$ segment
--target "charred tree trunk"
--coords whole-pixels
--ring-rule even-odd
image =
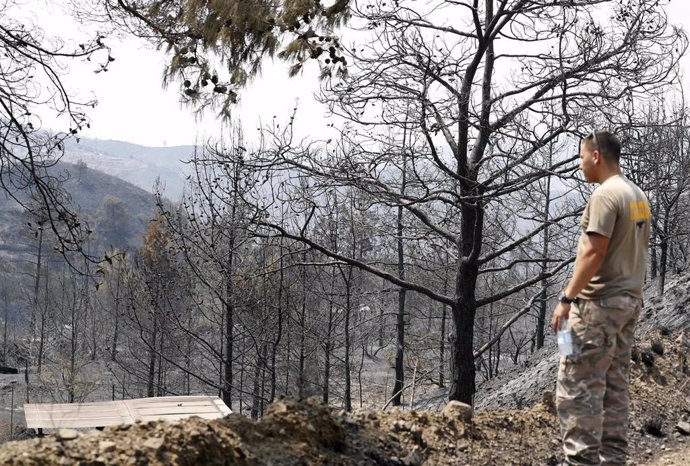
[[[257,359],[254,372],[254,381],[252,399],[252,408],[250,414],[252,419],[256,420],[259,416],[261,400],[263,396],[261,392],[262,379],[261,375],[264,364],[264,359],[266,352],[266,343],[263,343],[259,354],[257,354]]]
[[[440,332],[440,345],[439,368],[439,387],[441,388],[445,387],[445,351],[446,353],[445,341],[447,313],[447,305],[442,305],[441,327]]]
[[[4,319],[3,320],[3,340],[2,361],[4,365],[7,365],[7,339],[8,319],[9,309],[8,294],[6,289],[3,294]]]
[[[119,268],[117,272],[117,277],[115,290],[114,303],[114,317],[115,319],[113,333],[113,339],[111,349],[111,360],[116,362],[117,356],[117,346],[119,337],[120,303],[121,270]]]
[[[491,80],[495,58],[492,41],[480,45],[475,55],[475,59],[465,72],[465,76],[459,99],[459,112],[460,122],[456,153],[458,182],[460,193],[464,199],[476,199],[472,201],[463,200],[460,204],[460,235],[458,247],[457,273],[455,283],[455,301],[452,308],[454,331],[453,353],[449,399],[472,404],[475,391],[475,378],[476,372],[473,352],[474,324],[477,306],[475,293],[479,271],[479,261],[483,239],[484,206],[482,199],[483,191],[481,185],[477,182],[480,163],[491,134],[490,124],[491,108]],[[483,55],[484,61],[482,84],[482,101],[479,132],[470,153],[468,120],[472,81],[479,67]],[[485,23],[490,24],[493,20],[493,1],[485,1]]]
[[[483,208],[480,203],[468,204],[462,207],[461,232],[461,243],[460,248],[462,255],[458,261],[458,265],[455,291],[457,300],[452,309],[454,329],[452,376],[449,399],[472,404],[475,391],[475,368],[473,350],[474,324],[476,312],[476,298],[475,293],[479,267],[478,259],[481,247],[483,228]]]
[[[324,346],[324,372],[323,393],[322,400],[324,404],[328,405],[329,401],[330,389],[329,391],[330,383],[331,359],[332,344],[333,320],[334,314],[333,305],[331,302],[329,309],[327,332],[326,339]]]
[[[323,394],[322,400],[325,405],[328,405],[329,401],[330,391],[331,356],[334,321],[334,306],[333,297],[331,297],[329,304],[329,309],[327,330],[326,339],[324,345],[324,371]],[[332,269],[330,288],[332,293],[335,287],[336,275],[335,269]]]
[[[38,306],[40,283],[42,260],[43,231],[42,226],[39,225],[37,235],[38,242],[36,266],[36,274],[34,278],[34,292],[33,296],[34,302],[34,308],[31,316],[30,329],[32,336],[36,336],[36,314],[38,311]]]
[[[270,402],[274,402],[276,391],[276,382],[277,374],[276,365],[277,351],[282,338],[283,328],[283,315],[284,311],[283,302],[284,272],[284,259],[281,247],[280,268],[277,301],[277,316],[278,320],[277,325],[277,334],[272,346],[271,359],[271,385]]]
[[[664,292],[666,275],[668,258],[668,241],[667,237],[664,233],[661,237],[659,248],[660,252],[659,262],[658,266],[659,274],[658,288],[660,296]]]
[[[36,274],[34,284],[34,304],[31,316],[30,330],[32,336],[36,336],[36,314],[39,313],[39,291],[41,274],[42,260],[43,232],[43,228],[39,224],[38,231],[38,246],[36,268]],[[44,345],[45,312],[40,311],[41,319],[39,341],[39,347],[37,363],[37,372],[40,377],[41,376]]]
[[[305,345],[306,343],[306,308],[307,294],[306,271],[306,266],[302,266],[302,299],[299,317],[300,331],[299,349],[298,382],[298,396],[301,400],[304,396],[306,351]],[[303,262],[306,262],[306,251],[303,255]]]
[[[395,380],[393,388],[393,399],[392,404],[396,406],[402,405],[401,404],[402,391],[404,386],[404,347],[405,325],[405,307],[406,291],[404,288],[400,288],[398,294],[397,332],[396,347],[395,370]]]
[[[227,406],[232,410],[232,395],[233,373],[233,368],[232,364],[234,355],[233,353],[234,345],[234,308],[232,302],[232,280],[227,276],[226,289],[225,318],[225,330],[224,334],[225,340],[225,355],[223,367],[223,384],[222,399]],[[232,251],[229,255],[228,263],[232,264]],[[228,268],[228,270],[228,276],[230,273]]]
[[[225,293],[226,297],[225,308],[225,357],[223,366],[223,386],[222,397],[225,404],[232,410],[233,363],[234,331],[234,285],[232,276],[233,272],[234,258],[236,237],[235,232],[237,218],[237,203],[239,176],[239,167],[235,164],[233,184],[233,197],[231,207],[228,243],[228,251],[225,272],[226,288]]]
[[[229,198],[226,202],[230,209],[229,216],[227,241],[227,257],[224,265],[225,281],[225,295],[226,299],[224,313],[225,321],[224,342],[223,385],[223,400],[231,410],[233,406],[233,394],[235,382],[235,376],[233,367],[238,336],[235,331],[236,293],[236,285],[234,279],[235,258],[238,236],[241,232],[245,221],[240,204],[242,197],[243,185],[242,157],[237,158],[237,152],[233,157]],[[241,351],[239,401],[241,414],[243,406],[242,396],[244,388],[244,358],[246,351],[245,341],[246,329],[241,330]],[[243,135],[240,129],[235,135],[238,139],[234,150],[241,151]]]
[[[73,293],[71,302],[70,317],[70,361],[67,390],[68,392],[68,403],[74,403],[75,399],[75,380],[77,347],[78,339],[77,341],[78,309],[80,304],[77,295],[77,278],[75,273],[73,277]]]
[[[446,337],[447,309],[447,305],[443,304],[442,306],[440,336],[439,375],[439,387],[441,388],[445,387],[446,357]],[[448,272],[444,273],[443,291],[444,295],[448,295]],[[449,255],[446,250],[445,259],[445,265],[449,265]]]
[[[345,294],[346,301],[345,304],[345,326],[344,330],[345,342],[345,353],[344,362],[345,376],[344,399],[344,409],[348,412],[352,410],[351,379],[351,352],[350,329],[350,322],[352,303],[352,282],[353,268],[348,266],[348,276],[346,281]]]
[[[551,184],[551,175],[546,176],[545,199],[545,203],[542,220],[544,225],[543,235],[541,272],[545,276],[548,270],[548,260],[550,238],[549,231],[550,206],[551,200],[550,192]],[[536,348],[539,349],[544,346],[546,317],[547,310],[548,282],[546,278],[541,280],[541,290],[540,294],[536,333]],[[553,141],[549,148],[548,166],[550,166],[552,161],[553,147]]]
[[[386,283],[385,279],[383,280],[381,298],[383,302],[382,303],[379,310],[379,322],[378,343],[378,347],[381,348],[384,346],[385,319],[385,304],[384,306],[385,299],[385,295]]]
[[[157,318],[154,310],[153,322],[153,326],[149,351],[148,377],[147,380],[147,396],[152,398],[155,394],[154,387],[155,389],[156,361],[156,353],[158,332],[157,323]]]
[[[240,397],[239,402],[240,410],[240,414],[244,413],[243,412],[243,402],[242,395],[244,392],[245,382],[246,346],[246,341],[245,334],[243,331],[241,334],[241,338],[240,363],[240,385],[239,389]]]
[[[404,385],[404,356],[405,334],[405,314],[406,288],[400,287],[398,294],[398,298],[396,347],[395,370],[395,380],[393,388],[392,404],[396,406],[401,405],[402,392]],[[398,276],[401,280],[405,279],[404,249],[403,232],[404,228],[403,223],[403,205],[397,207],[396,237],[397,235],[397,268]],[[403,134],[402,169],[400,194],[404,196],[406,185],[406,155],[405,148],[406,134]]]
[[[288,313],[288,317],[286,321],[286,334],[285,363],[286,369],[285,373],[284,396],[288,396],[290,393],[290,387],[291,361],[292,342],[291,329],[291,323],[293,319],[289,316],[290,302],[289,304],[290,293],[287,293],[286,302],[286,308]]]

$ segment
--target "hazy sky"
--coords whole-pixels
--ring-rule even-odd
[[[111,63],[107,72],[93,73],[99,66],[94,62],[71,61],[62,82],[81,102],[96,98],[99,104],[88,112],[91,128],[83,130],[82,135],[102,139],[114,139],[152,146],[193,144],[198,140],[218,136],[225,125],[217,121],[212,111],[207,112],[201,121],[196,120],[189,108],[184,108],[179,104],[178,83],[173,83],[168,90],[161,87],[165,58],[164,53],[135,38],[123,40],[110,36],[105,42],[110,48],[115,61]],[[280,121],[286,121],[291,111],[299,101],[299,113],[319,117],[324,111],[312,100],[312,93],[317,88],[318,69],[315,64],[305,68],[305,75],[287,80],[287,68],[282,62],[275,65],[267,63],[262,77],[255,79],[242,95],[236,113],[242,120],[246,129],[258,127],[260,120],[267,124],[275,115]],[[25,22],[36,23],[49,35],[60,37],[74,45],[93,37],[93,29],[79,24],[66,14],[64,4],[69,0],[17,0],[21,5],[13,11],[13,16]],[[65,120],[57,123],[50,112],[40,112],[44,128],[64,131]]]
[[[114,139],[152,146],[193,144],[197,140],[217,136],[222,130],[221,125],[210,112],[202,120],[196,122],[190,110],[179,105],[177,83],[166,90],[162,89],[161,80],[165,58],[162,52],[158,52],[134,39],[122,41],[110,39],[106,43],[111,46],[115,60],[107,73],[93,74],[94,64],[72,64],[66,82],[69,88],[85,97],[95,96],[99,102],[98,106],[89,112],[92,128],[84,132],[85,136],[103,139]],[[323,109],[312,101],[312,92],[317,88],[318,70],[316,66],[307,67],[302,75],[288,80],[285,66],[267,64],[262,76],[256,79],[241,95],[241,102],[236,111],[247,131],[257,127],[260,119],[266,124],[275,116],[283,122],[299,100],[298,120],[310,120],[310,125],[301,125],[317,131],[323,119]],[[72,36],[86,33],[55,6],[56,0],[35,0],[26,4],[27,13],[41,3],[41,9],[33,14],[47,31]],[[669,20],[690,32],[690,1],[674,0],[668,6]],[[690,57],[685,57],[683,63],[686,76],[690,73]],[[685,90],[690,90],[690,80],[686,77]],[[43,123],[50,125],[46,118]]]
[[[93,90],[100,104],[89,113],[92,121],[91,128],[85,135],[102,139],[117,139],[152,146],[193,144],[197,138],[201,140],[218,134],[222,129],[222,123],[217,120],[212,110],[204,113],[202,121],[196,121],[191,110],[179,104],[178,83],[172,83],[168,89],[162,89],[162,77],[165,59],[163,53],[150,49],[135,40],[129,40],[122,43],[112,43],[112,54],[116,59],[107,73],[100,73],[89,78],[90,87],[82,84],[81,91]],[[312,100],[312,91],[316,89],[318,70],[313,69],[311,73],[288,80],[285,66],[267,64],[263,77],[258,78],[242,93],[236,113],[242,120],[247,131],[256,128],[260,119],[265,123],[275,117],[284,122],[299,99],[299,113],[324,112]]]

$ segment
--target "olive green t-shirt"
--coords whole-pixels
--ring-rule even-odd
[[[578,246],[576,265],[588,238],[588,233],[597,233],[610,238],[608,249],[602,266],[578,296],[584,299],[597,299],[625,294],[641,298],[647,263],[651,216],[648,200],[642,190],[621,174],[609,178],[594,191],[586,207],[581,220],[581,233]]]

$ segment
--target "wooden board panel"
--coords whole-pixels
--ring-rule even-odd
[[[58,404],[24,404],[27,428],[68,428],[91,427],[118,425],[133,422],[121,402],[112,402],[108,403]]]
[[[137,421],[145,422],[151,420],[177,420],[192,416],[197,416],[207,419],[217,419],[232,412],[218,397],[202,396],[183,396],[179,397],[167,397],[147,398],[101,402],[66,404],[24,404],[27,428],[84,428],[107,426],[133,423]]]
[[[217,397],[201,396],[190,396],[188,397],[161,397],[150,399],[138,399],[125,401],[134,419],[145,421],[165,418],[166,415],[173,415],[177,418],[196,415],[206,415],[206,417],[218,418],[228,414],[223,410],[219,409],[216,401]]]
[[[171,406],[167,405],[157,406],[141,406],[135,409],[138,415],[158,414],[165,413],[184,413],[207,412],[212,412],[219,413],[219,411],[214,404],[205,404],[207,405],[187,406]]]

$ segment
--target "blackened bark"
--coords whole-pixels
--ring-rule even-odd
[[[4,314],[3,329],[3,342],[2,361],[3,365],[7,365],[7,338],[8,318],[9,308],[8,295],[7,291],[4,291],[3,294]]]
[[[405,320],[405,307],[406,291],[404,288],[400,288],[398,295],[397,331],[395,370],[395,382],[393,388],[393,397],[392,404],[396,406],[402,405],[401,404],[402,391],[404,386],[404,352]]]
[[[541,268],[542,274],[546,275],[548,268],[547,260],[549,253],[549,244],[550,240],[549,229],[550,206],[551,200],[550,192],[551,184],[551,177],[549,174],[546,179],[545,198],[545,203],[542,220],[545,226],[543,232],[542,255],[543,260],[541,264]],[[538,315],[536,333],[536,349],[544,347],[547,305],[548,287],[548,282],[545,277],[541,282],[541,289],[539,303],[540,305]],[[547,166],[551,166],[553,150],[553,141],[550,145]]]
[[[348,277],[346,281],[345,332],[344,330],[345,336],[345,376],[344,407],[347,412],[352,411],[351,382],[351,369],[350,365],[351,355],[350,326],[351,306],[352,306],[351,299],[351,286],[353,269],[350,265],[348,268]]]
[[[39,291],[41,272],[42,260],[43,228],[39,226],[38,233],[38,246],[36,268],[36,273],[34,285],[34,304],[31,316],[30,328],[32,337],[36,335],[36,315],[39,311]],[[42,370],[42,366],[44,346],[44,334],[45,312],[41,311],[41,316],[39,349],[38,353],[37,370],[38,375],[41,375]]]
[[[405,333],[405,310],[406,290],[401,287],[398,293],[398,300],[396,348],[395,371],[395,380],[393,390],[392,404],[396,406],[401,405],[402,392],[404,385],[404,355]],[[398,207],[397,233],[398,273],[398,277],[405,280],[404,253],[402,215],[402,207]]]
[[[473,60],[465,71],[465,78],[461,89],[459,101],[459,126],[456,158],[460,192],[465,199],[461,205],[459,252],[455,288],[455,302],[452,308],[454,327],[453,355],[449,399],[472,404],[475,391],[475,368],[473,350],[474,324],[476,312],[476,289],[483,236],[483,223],[484,207],[481,200],[482,190],[477,182],[480,163],[491,134],[490,122],[491,110],[491,77],[493,72],[494,56],[492,41],[487,41],[478,48]],[[479,133],[468,158],[469,138],[469,105],[473,78],[483,58],[484,62],[482,85],[482,104]],[[485,24],[490,24],[493,19],[493,0],[486,0],[485,5]]]
[[[147,396],[152,397],[155,395],[154,388],[156,360],[157,332],[158,334],[157,323],[157,318],[154,312],[153,321],[153,326],[150,345],[149,348],[149,363],[148,367],[147,390]]]
[[[481,251],[481,247],[483,228],[483,206],[478,203],[471,204],[467,203],[462,207],[461,230],[461,242],[460,249],[463,253],[458,262],[456,282],[456,294],[457,300],[452,309],[454,328],[452,376],[449,395],[449,399],[472,404],[475,391],[475,378],[476,372],[473,351],[474,324],[476,312],[476,298],[475,293],[479,267],[478,257]]]
[[[240,333],[241,337],[240,348],[242,349],[239,354],[240,354],[240,365],[239,363],[240,371],[240,384],[239,388],[240,398],[239,397],[240,414],[244,413],[243,412],[243,405],[242,394],[244,393],[244,389],[246,357],[246,342],[245,333]]]
[[[272,346],[271,361],[271,384],[270,397],[269,402],[273,402],[275,400],[277,380],[277,370],[276,366],[277,352],[282,334],[282,309],[279,309],[278,320],[278,331],[277,335],[276,340]]]
[[[448,305],[442,304],[441,326],[440,331],[440,350],[439,373],[439,387],[441,388],[445,387],[446,357],[446,338],[447,306]],[[444,295],[448,295],[448,272],[444,273],[443,291]],[[445,260],[445,265],[449,265],[449,255],[446,251]]]
[[[329,309],[328,323],[326,339],[324,347],[324,371],[323,394],[322,400],[325,405],[328,405],[329,401],[330,389],[329,391],[330,384],[331,358],[331,353],[333,325],[334,312],[333,307],[333,303],[331,302]]]
[[[114,300],[114,308],[115,318],[113,334],[113,340],[111,350],[111,357],[112,361],[116,361],[117,355],[117,348],[119,336],[120,298],[120,288],[122,273],[121,267],[118,267],[117,272],[117,277]]]
[[[230,218],[230,228],[228,240],[228,250],[225,271],[225,281],[226,287],[225,300],[225,356],[223,374],[223,382],[222,399],[227,406],[232,409],[233,368],[234,326],[234,292],[233,273],[236,236],[235,231],[237,219],[237,212],[239,181],[239,166],[236,162],[234,169],[233,188],[233,195]]]
[[[405,334],[405,311],[406,289],[401,287],[398,293],[398,301],[396,347],[395,372],[395,380],[393,388],[392,404],[396,406],[401,405],[402,392],[404,385],[404,356]],[[398,205],[397,212],[396,234],[397,236],[397,268],[398,276],[401,280],[405,279],[404,249],[403,232],[404,228],[403,223],[403,207]],[[403,145],[401,184],[400,193],[404,196],[406,185],[406,156],[404,144]]]
[[[547,302],[547,294],[548,286],[545,278],[542,282],[542,287],[540,292],[539,303],[539,310],[537,319],[536,338],[536,349],[540,349],[544,346],[545,338],[545,329]]]
[[[656,229],[652,229],[651,236],[651,243],[652,245],[650,249],[650,279],[654,280],[657,276],[658,266],[657,255],[656,240],[657,238]]]
[[[666,235],[663,235],[659,247],[660,251],[659,264],[659,275],[658,288],[660,296],[664,292],[666,275],[668,258],[668,241]]]
[[[250,414],[252,419],[256,420],[259,416],[260,404],[260,400],[262,396],[261,389],[261,381],[262,367],[264,364],[264,357],[266,349],[265,343],[263,343],[260,354],[257,354],[257,360],[255,364],[253,389],[252,402],[252,406]]]
[[[270,402],[274,402],[276,391],[276,378],[277,374],[276,367],[276,363],[277,351],[282,338],[283,326],[283,314],[284,310],[282,301],[283,299],[284,273],[284,259],[282,249],[281,249],[279,281],[277,299],[278,325],[276,337],[272,345],[271,362],[271,387]]]
[[[228,296],[225,308],[225,349],[225,357],[224,362],[222,399],[227,406],[232,410],[232,396],[233,374],[233,368],[232,363],[233,359],[234,325],[234,308],[231,301]],[[227,286],[231,289],[232,285],[230,283],[229,277]],[[226,292],[231,293],[230,289]]]
[[[303,399],[305,392],[305,382],[306,338],[306,304],[307,294],[306,271],[306,266],[302,266],[302,272],[301,276],[302,286],[302,299],[299,317],[300,333],[298,371],[298,398]],[[303,255],[303,262],[306,263],[306,251]]]
[[[441,327],[440,334],[440,350],[439,373],[439,387],[441,388],[445,387],[445,342],[447,311],[447,305],[442,305]]]

